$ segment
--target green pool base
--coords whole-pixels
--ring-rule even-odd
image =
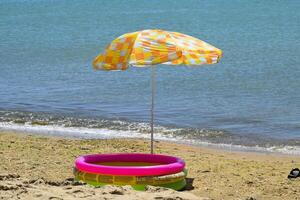
[[[153,185],[156,186],[161,187],[168,188],[179,191],[180,190],[184,189],[184,188],[186,185],[186,180],[185,178],[181,180],[176,182],[165,184],[157,185]],[[105,186],[110,184],[101,183],[93,181],[82,181],[90,185],[97,187]],[[145,191],[147,186],[148,185],[131,185],[131,186],[134,190],[141,191]],[[76,179],[76,180],[81,181],[83,180]],[[117,186],[121,186],[123,185],[119,185]]]

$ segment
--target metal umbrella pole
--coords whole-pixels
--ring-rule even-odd
[[[155,66],[151,66],[151,87],[152,91],[151,104],[151,154],[155,153],[154,152],[154,147],[153,142],[154,144],[154,138],[153,134],[154,130],[154,105],[155,89],[155,74],[156,76],[155,71]]]

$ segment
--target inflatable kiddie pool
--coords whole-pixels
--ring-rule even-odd
[[[116,185],[130,185],[137,190],[144,190],[146,185],[151,185],[165,187],[180,190],[184,188],[186,184],[185,176],[188,174],[184,168],[186,163],[181,159],[176,157],[156,154],[146,154],[128,153],[126,154],[96,154],[81,156],[75,160],[74,174],[76,179],[95,186],[101,186],[109,184]]]

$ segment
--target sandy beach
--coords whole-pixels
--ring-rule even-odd
[[[156,153],[174,155],[183,158],[186,162],[188,170],[188,185],[185,191],[177,192],[161,188],[149,187],[148,191],[142,192],[133,191],[130,187],[116,187],[94,188],[73,182],[72,168],[76,157],[80,155],[94,153],[133,152],[149,152],[148,140],[133,139],[78,140],[55,137],[48,137],[30,134],[7,132],[0,132],[0,199],[78,199],[82,198],[89,199],[210,199],[274,199],[287,199],[285,200],[300,199],[300,178],[288,181],[287,176],[292,168],[300,167],[300,157],[284,155],[244,152],[233,152],[158,141],[155,142]]]

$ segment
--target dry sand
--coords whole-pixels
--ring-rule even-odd
[[[300,199],[300,178],[293,180],[288,180],[287,175],[292,168],[300,167],[300,157],[271,154],[236,152],[203,148],[164,142],[155,142],[156,153],[168,154],[181,157],[185,160],[189,171],[187,189],[183,192],[177,192],[161,188],[149,187],[148,191],[142,192],[137,192],[127,187],[117,187],[109,186],[102,188],[95,188],[72,182],[72,169],[75,158],[82,154],[124,152],[149,152],[149,142],[145,140],[135,139],[84,140],[68,139],[7,132],[0,132],[0,199],[18,198],[23,199],[135,199],[200,199],[205,196],[209,199],[240,199],[244,200],[257,199],[287,200]]]
[[[191,200],[197,200],[200,198],[190,193],[184,192],[179,192],[168,189],[149,186],[145,192],[139,192],[135,191],[129,186],[124,186],[120,187],[116,186],[106,186],[99,188],[97,188],[79,183],[78,182],[74,182],[70,179],[61,182],[53,181],[47,181],[43,179],[30,180],[30,181],[22,179],[17,175],[11,175],[0,176],[1,181],[0,190],[0,198],[13,200],[22,199],[33,200],[31,199],[48,200],[72,200],[76,199],[95,200],[107,200],[111,199],[122,200],[142,200],[140,199],[150,200],[154,199],[169,200],[173,199],[176,200],[182,199]],[[199,199],[205,200],[203,197]]]

